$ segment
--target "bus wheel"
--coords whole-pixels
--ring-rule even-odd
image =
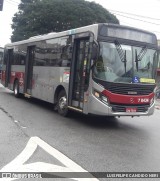
[[[58,113],[63,116],[67,116],[68,112],[67,103],[67,99],[66,92],[63,90],[61,90],[58,96],[58,101],[57,105]]]
[[[20,97],[19,88],[19,83],[17,79],[14,84],[14,93],[15,97],[18,97],[16,98]]]

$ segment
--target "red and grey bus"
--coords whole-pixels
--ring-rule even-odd
[[[96,24],[88,26],[57,33],[51,33],[21,41],[8,44],[5,46],[4,59],[2,67],[2,73],[1,80],[3,85],[13,91],[16,97],[22,94],[27,97],[32,97],[49,102],[54,104],[60,114],[64,116],[71,110],[77,111],[86,114],[91,114],[107,116],[139,116],[152,115],[154,111],[155,97],[154,91],[156,86],[155,82],[158,58],[158,48],[156,35],[150,32],[130,27],[112,24]]]

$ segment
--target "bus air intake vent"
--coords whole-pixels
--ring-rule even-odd
[[[138,85],[130,84],[126,85],[122,84],[108,84],[106,88],[111,92],[116,94],[131,95],[147,95],[151,94],[154,90],[154,86],[152,85]]]
[[[104,88],[112,93],[124,95],[148,95],[152,93],[153,93],[155,86],[155,84],[139,84],[125,83],[127,84],[121,83],[116,83],[108,82],[100,80],[96,80],[95,78],[95,81],[99,84],[101,84]]]

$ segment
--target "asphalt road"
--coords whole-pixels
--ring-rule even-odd
[[[82,115],[74,112],[69,118],[65,118],[58,115],[53,109],[52,105],[35,99],[20,98],[20,99],[15,98],[12,92],[0,86],[0,125],[1,129],[0,134],[0,169],[2,169],[22,152],[27,144],[31,137],[37,137],[65,155],[84,169],[90,172],[160,172],[160,109],[155,109],[154,115],[147,117],[135,117],[137,118],[124,117],[112,119],[108,119],[103,117],[91,117]],[[43,162],[63,166],[58,159],[50,155],[43,149],[39,149],[28,159],[27,163]],[[109,180],[100,178],[99,180]],[[156,180],[154,179],[145,179],[148,180]],[[118,179],[118,181],[123,180],[123,179]],[[112,178],[113,181],[117,179]],[[130,179],[125,179],[126,180],[132,180]],[[132,179],[136,180],[140,179]]]

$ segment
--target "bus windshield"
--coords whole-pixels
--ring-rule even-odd
[[[139,47],[133,46],[114,43],[100,42],[100,54],[97,61],[96,62],[94,67],[93,72],[94,77],[105,81],[112,82],[133,83],[137,83],[141,81],[139,80],[146,79],[151,80],[155,79],[156,66],[157,58],[157,51],[153,49],[150,49],[146,47]]]

